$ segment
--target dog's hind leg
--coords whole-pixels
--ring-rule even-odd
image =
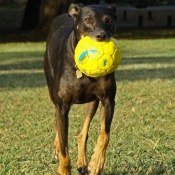
[[[69,107],[65,105],[56,105],[55,110],[56,108],[56,115],[55,113],[56,121],[56,127],[57,131],[55,140],[54,144],[55,148],[55,152],[57,156],[59,161],[58,174],[63,175],[70,175],[71,173],[70,156],[69,158],[68,151],[68,117]]]
[[[87,166],[86,155],[86,145],[90,123],[98,107],[99,101],[100,100],[95,100],[95,101],[88,103],[85,106],[85,119],[80,133],[78,137],[78,159],[77,164],[78,170],[81,175],[85,175],[89,174]]]
[[[115,103],[113,99],[104,99],[106,100],[102,100],[102,104],[101,113],[102,116],[101,129],[97,142],[97,143],[94,149],[94,153],[91,158],[88,168],[89,172],[90,170],[90,175],[99,175],[103,168],[105,160],[105,156],[107,145],[108,147],[109,140],[110,128],[113,116],[114,111],[114,107]]]

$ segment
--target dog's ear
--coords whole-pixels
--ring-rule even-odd
[[[114,13],[116,13],[116,5],[114,4],[106,4],[107,7],[113,10]]]
[[[71,4],[69,8],[68,13],[73,19],[77,19],[76,18],[78,15],[81,9],[84,5],[81,3],[77,4]]]
[[[117,8],[115,4],[107,4],[105,5],[109,8],[113,10],[111,11],[113,11],[115,15],[115,19],[117,20],[116,9]]]

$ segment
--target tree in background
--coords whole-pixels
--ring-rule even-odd
[[[21,29],[25,30],[29,30],[30,31],[36,27],[39,23],[39,14],[40,10],[41,0],[28,0],[26,4],[26,6],[24,14],[22,23],[21,28]]]
[[[51,23],[56,16],[63,13],[67,13],[69,6],[71,3],[75,3],[77,1],[75,0],[28,0],[26,4],[23,20],[21,28],[27,30],[31,31],[30,34],[31,37],[38,38],[46,38],[48,34],[50,27]]]

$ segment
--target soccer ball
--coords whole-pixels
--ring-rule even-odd
[[[84,74],[90,77],[95,77],[95,78],[104,76],[113,72],[118,66],[121,60],[121,52],[119,48],[119,46],[117,42],[112,36],[108,42],[102,41],[103,42],[96,41],[91,38],[87,36],[81,39],[78,43],[75,50],[75,54],[74,57],[77,68]]]

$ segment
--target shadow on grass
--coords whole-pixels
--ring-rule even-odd
[[[0,54],[0,58],[2,61],[8,59],[6,58],[10,59],[14,59],[14,57],[20,59],[20,58],[29,57],[27,58],[33,57],[37,58],[38,57],[44,56],[44,51],[22,51],[24,52],[20,51],[21,52],[14,51],[16,52],[1,52]]]
[[[5,71],[12,70],[17,70],[24,69],[28,70],[33,69],[41,69],[43,64],[42,61],[44,56],[44,52],[38,51],[32,52],[28,52],[24,51],[26,52],[10,52],[0,53],[0,59],[1,63],[9,61],[11,63],[4,64],[0,64],[0,71],[3,70],[7,70]]]
[[[174,57],[170,57],[172,56],[168,57],[146,57],[128,58],[123,58],[120,66],[122,67],[122,65],[128,67],[126,66],[131,66],[130,68],[122,69],[119,68],[115,71],[116,81],[126,81],[124,80],[131,81],[145,80],[164,79],[171,79],[175,78],[175,68],[174,66],[164,67],[164,64],[173,65],[175,65],[175,61]],[[144,68],[141,68],[141,64],[144,65]],[[148,67],[148,68],[146,67],[151,65],[152,68]],[[159,68],[155,67],[159,65]],[[152,65],[156,65],[154,66],[152,66]]]
[[[0,71],[2,71],[0,74],[0,87],[3,88],[14,88],[19,87],[23,88],[28,87],[41,87],[46,86],[46,83],[43,68],[43,52],[37,52],[39,53],[32,52],[28,53],[24,52],[26,56],[16,53],[15,54],[11,53],[10,59],[15,58],[11,55],[15,55],[16,60],[11,63],[7,64],[4,64],[0,65]],[[175,78],[175,68],[172,66],[167,67],[163,68],[163,64],[166,63],[170,65],[174,65],[175,63],[175,59],[172,57],[140,57],[138,58],[123,58],[121,65],[120,65],[122,69],[118,68],[115,72],[116,77],[116,81],[126,81],[124,80],[131,81],[148,80],[161,79],[171,79]],[[141,68],[140,65],[142,64],[146,65],[145,66],[153,64],[158,65],[160,65],[160,68],[155,67],[149,68]],[[132,68],[132,64],[136,64],[138,68]],[[122,65],[127,67],[125,68],[127,69],[122,68]],[[127,68],[128,65],[131,65],[131,67]],[[3,54],[0,54],[1,58]],[[4,59],[8,59],[8,57],[6,58],[2,58]]]
[[[44,77],[44,72],[42,73],[35,73],[29,72],[31,73],[12,73],[4,74],[0,74],[0,87],[3,88],[15,88],[19,87],[23,88],[28,87],[41,87],[46,86],[45,75]]]
[[[171,56],[165,57],[159,56],[161,57],[145,57],[145,54],[141,57],[142,56],[138,57],[128,58],[126,57],[122,58],[122,60],[119,66],[126,65],[138,64],[139,67],[139,64],[161,64],[163,65],[165,63],[171,64],[175,64],[175,57]]]
[[[31,52],[10,52],[0,53],[0,58],[1,62],[0,67],[0,87],[3,88],[7,87],[10,88],[23,87],[21,88],[30,87],[42,87],[46,85],[46,83],[43,68],[43,62],[44,52],[40,51],[35,51]]]
[[[147,69],[133,69],[121,70],[117,70],[115,73],[116,81],[131,81],[146,80],[163,79],[171,79],[175,78],[175,68],[173,67],[169,67],[167,68],[163,68]]]

